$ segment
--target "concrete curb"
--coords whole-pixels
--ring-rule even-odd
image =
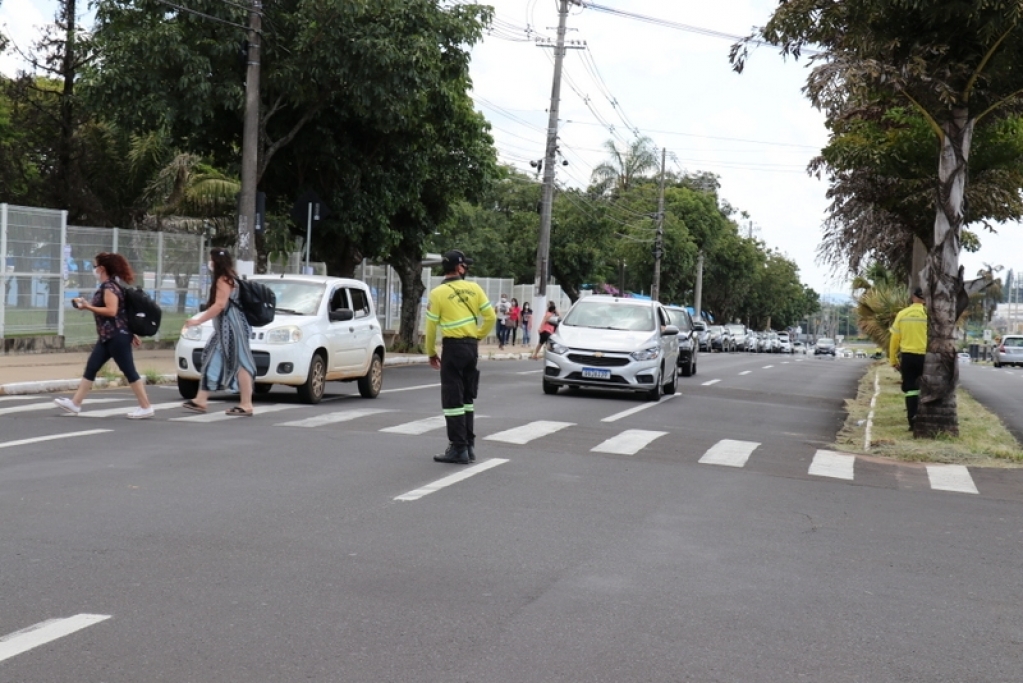
[[[76,390],[81,380],[77,378],[73,379],[50,380],[12,383],[0,385],[0,395],[23,395],[72,391]],[[392,356],[385,359],[384,366],[399,366],[421,364],[428,364],[429,358],[424,355],[414,356]],[[480,357],[480,360],[490,361],[507,360],[519,360],[528,359],[531,354],[527,352],[519,353],[490,353]],[[109,381],[103,378],[97,378],[94,388],[109,388],[121,386],[120,380]],[[174,374],[162,374],[157,384],[175,384],[178,377]]]

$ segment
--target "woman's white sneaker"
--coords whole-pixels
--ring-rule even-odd
[[[130,419],[144,419],[152,417],[155,412],[152,407],[146,408],[138,407],[126,415]]]
[[[63,410],[74,415],[79,415],[81,411],[81,407],[75,404],[71,399],[63,397],[54,398],[54,403]]]

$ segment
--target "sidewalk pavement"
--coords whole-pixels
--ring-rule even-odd
[[[32,354],[10,354],[0,356],[0,395],[32,394],[63,391],[72,391],[76,389],[89,356],[90,351],[71,351],[67,352]],[[136,368],[140,375],[148,378],[158,374],[161,383],[172,383],[176,381],[176,368],[173,348],[136,350],[134,356]],[[479,350],[480,360],[515,360],[528,358],[532,350],[522,345],[507,346],[502,350],[495,344],[481,344]],[[385,356],[385,366],[389,366],[428,363],[426,355],[389,353]],[[108,385],[106,380],[100,377],[95,384],[98,389]],[[107,366],[117,369],[112,362]]]

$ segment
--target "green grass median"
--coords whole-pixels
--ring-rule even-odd
[[[957,388],[956,398],[958,409],[960,437],[943,436],[935,439],[916,439],[907,428],[904,399],[899,374],[884,361],[871,364],[860,381],[856,399],[847,401],[847,419],[833,446],[838,451],[890,458],[896,461],[941,463],[991,467],[1023,467],[1023,449],[999,418],[978,402],[962,387]],[[872,419],[867,419],[871,412],[871,400],[875,393],[875,377],[879,388]],[[870,429],[870,443],[866,444],[866,431],[869,423]]]

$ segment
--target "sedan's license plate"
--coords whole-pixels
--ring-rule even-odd
[[[585,379],[590,379],[611,380],[611,372],[609,369],[589,368],[583,368],[582,373],[582,377]]]

